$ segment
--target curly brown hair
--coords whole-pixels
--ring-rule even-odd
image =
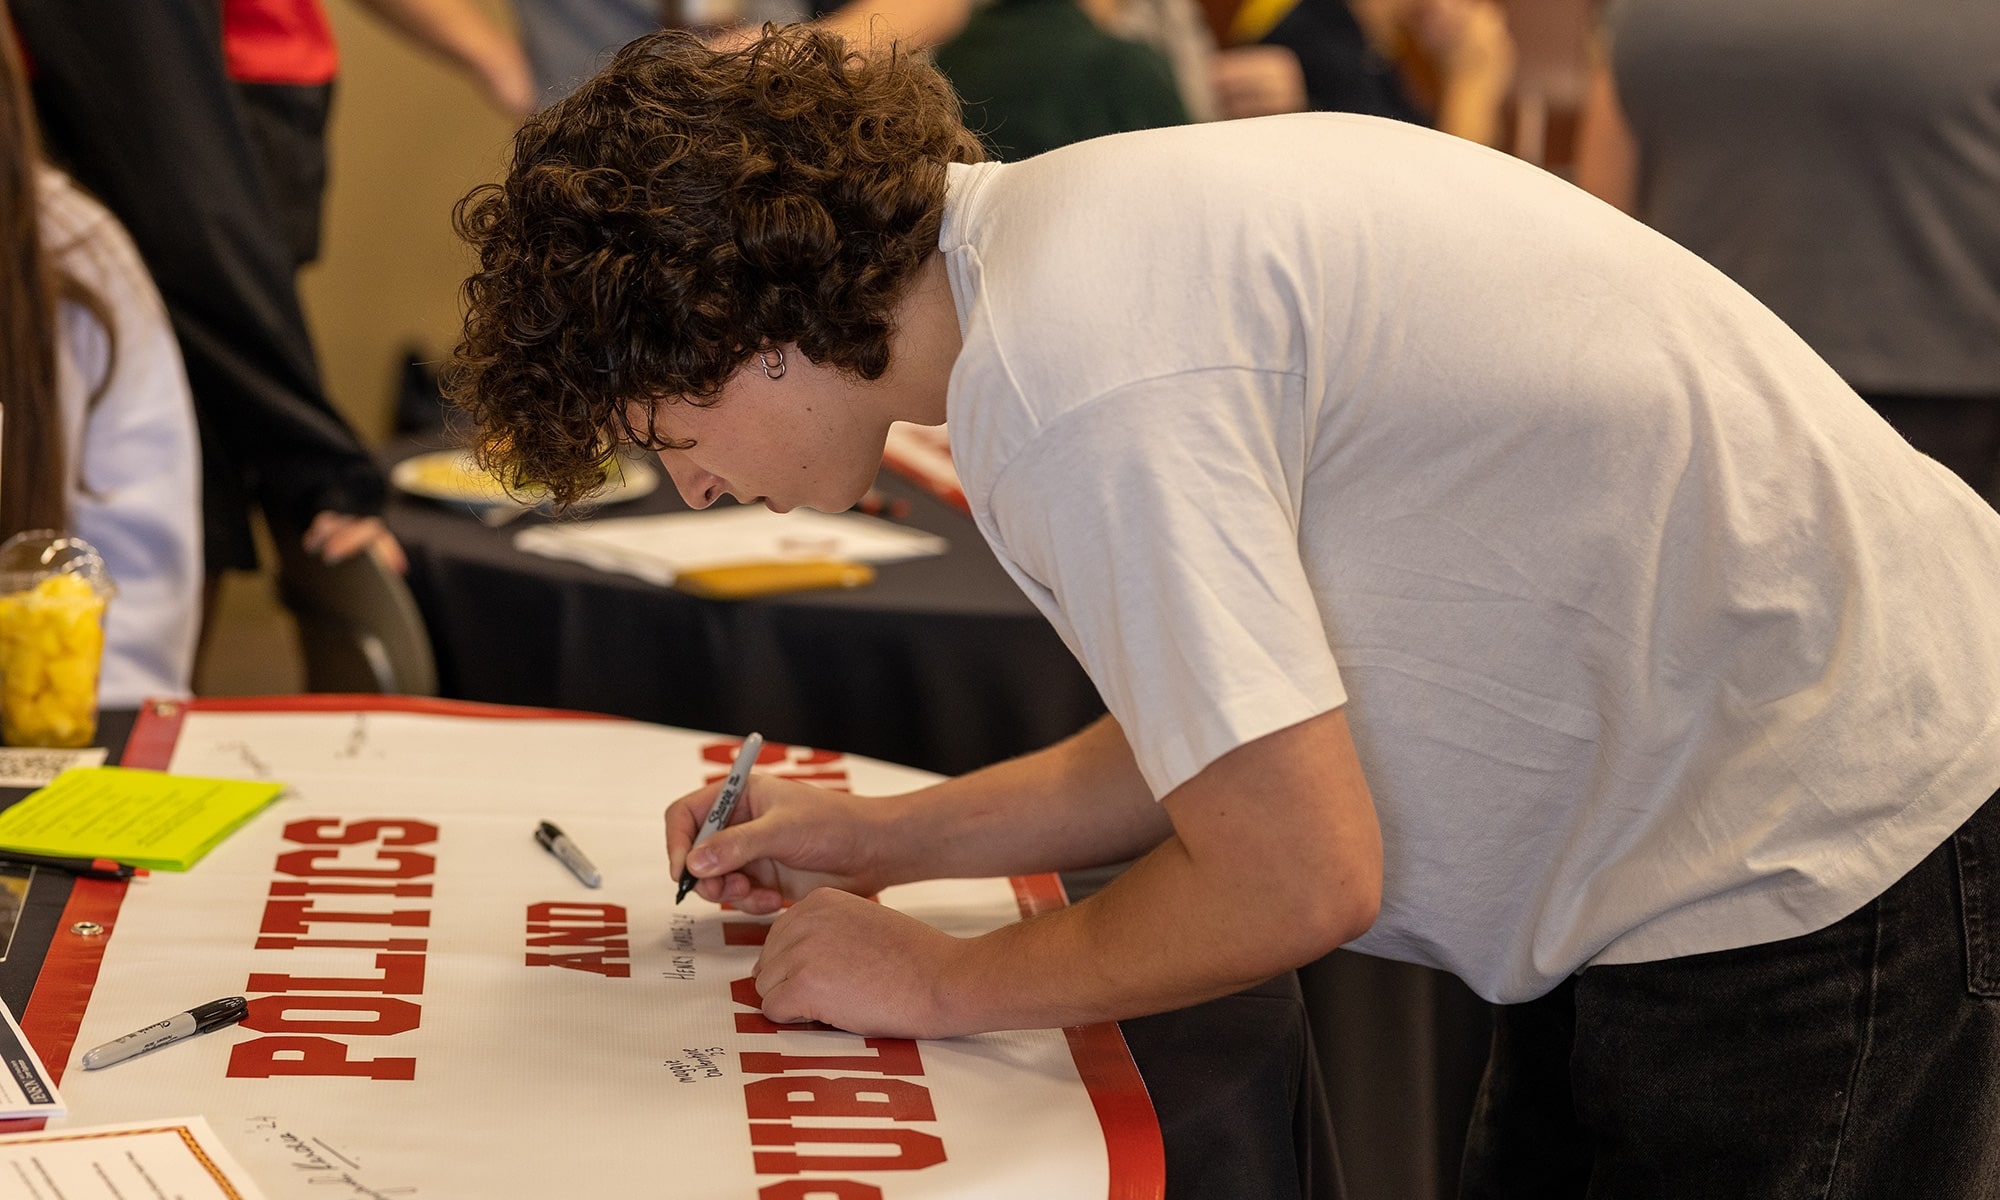
[[[760,40],[718,54],[684,32],[663,32],[635,41],[583,87],[522,126],[505,181],[476,188],[456,207],[456,228],[477,249],[480,266],[464,285],[465,331],[446,372],[446,393],[473,418],[480,460],[514,488],[538,484],[564,506],[600,487],[606,462],[621,439],[659,450],[672,444],[626,424],[624,405],[635,400],[711,402],[727,379],[761,349],[793,342],[811,361],[870,380],[887,370],[893,310],[906,284],[938,245],[947,163],[982,159],[948,83],[925,61],[893,49],[867,56],[833,35],[804,26],[766,27]]]

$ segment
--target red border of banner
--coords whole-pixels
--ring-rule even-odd
[[[1097,1113],[1105,1139],[1110,1182],[1108,1200],[1160,1200],[1165,1188],[1164,1152],[1156,1111],[1117,1024],[1103,1023],[1064,1029],[1072,1056]],[[74,885],[20,1025],[58,1082],[66,1066],[126,889],[125,883],[79,879]],[[405,696],[314,694],[151,703],[141,711],[120,761],[127,767],[167,768],[186,712],[398,712],[504,719],[621,720],[599,714]],[[1023,918],[1066,906],[1067,899],[1055,874],[1010,879]],[[70,931],[80,921],[102,926],[103,933],[87,937]],[[38,1120],[0,1122],[3,1131],[41,1128]]]
[[[1145,1084],[1116,1023],[1101,1023],[1064,1028],[1075,1064],[1091,1098],[1105,1136],[1110,1180],[1109,1200],[1157,1200],[1165,1194],[1164,1150],[1158,1120]],[[1011,882],[1023,919],[1067,906],[1068,901],[1057,874],[1011,877]]]

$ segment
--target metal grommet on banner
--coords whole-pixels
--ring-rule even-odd
[[[71,933],[81,937],[100,937],[106,932],[105,927],[97,922],[84,920],[73,923],[68,929]]]

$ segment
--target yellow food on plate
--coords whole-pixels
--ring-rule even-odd
[[[466,451],[438,451],[418,455],[398,463],[391,473],[392,482],[403,491],[436,499],[479,505],[538,505],[547,498],[547,489],[538,484],[530,484],[510,493],[500,479],[479,467],[473,455]],[[615,491],[628,488],[630,482],[621,464],[614,459],[603,467],[603,487]]]
[[[504,502],[511,498],[500,480],[478,467],[471,455],[460,453],[440,453],[420,456],[407,465],[411,486],[428,494],[461,499],[472,502]],[[539,493],[534,489],[525,489],[521,500],[537,499]]]
[[[107,600],[82,576],[59,574],[45,578],[28,590],[0,596],[0,735],[9,745],[68,747],[87,746],[94,737],[98,679],[103,645],[103,619]]]

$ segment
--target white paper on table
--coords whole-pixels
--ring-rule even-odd
[[[129,1200],[133,1197],[169,1196],[179,1200],[264,1200],[264,1195],[237,1164],[200,1115],[88,1127],[69,1127],[0,1136],[0,1197],[60,1197],[64,1200]]]
[[[28,1118],[61,1116],[65,1111],[65,1102],[56,1088],[52,1077],[8,1008],[0,1004],[0,1017],[4,1017],[4,1026],[0,1026],[0,1118]]]
[[[109,756],[105,747],[74,749],[8,747],[0,749],[0,787],[42,787],[53,781],[57,775],[73,767],[101,766]]]
[[[697,512],[579,521],[525,529],[514,537],[517,549],[547,557],[580,562],[601,570],[632,575],[668,587],[681,572],[735,564],[819,560],[880,563],[943,553],[948,543],[943,537],[855,513],[829,514],[803,508],[780,514],[757,504]]]

